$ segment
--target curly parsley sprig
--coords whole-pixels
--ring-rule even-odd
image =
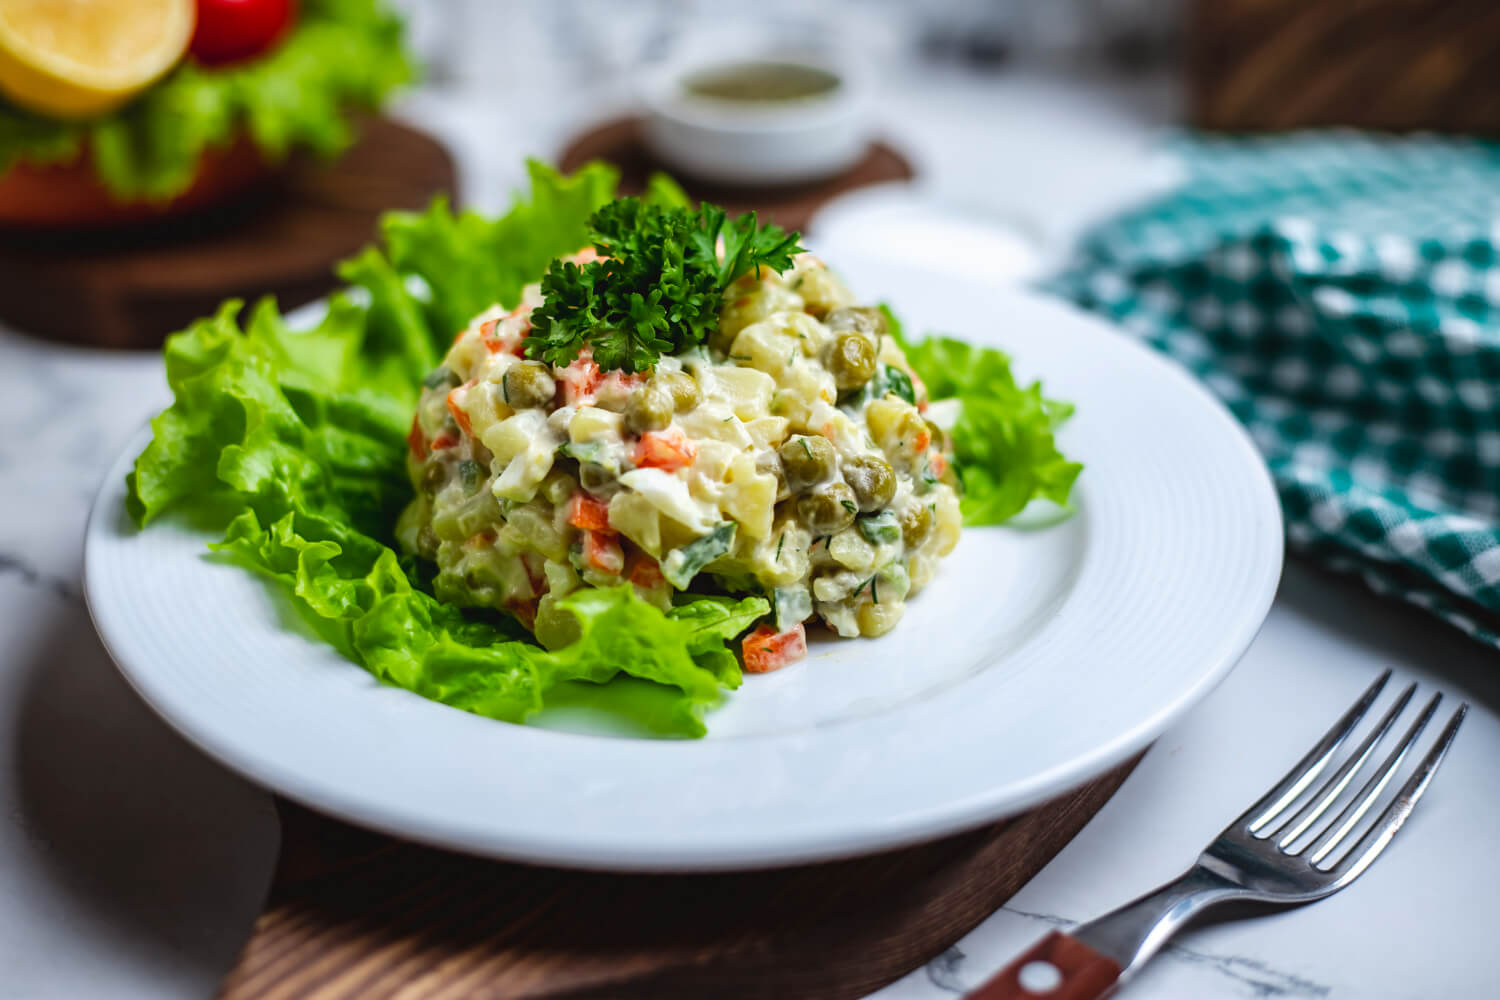
[[[650,369],[663,354],[675,354],[705,341],[717,323],[724,292],[741,276],[765,268],[780,272],[790,267],[794,255],[801,252],[798,233],[788,234],[775,225],[758,226],[754,212],[731,220],[723,208],[703,203],[697,210],[649,203],[627,196],[603,206],[590,218],[591,243],[603,258],[581,265],[555,260],[540,283],[545,302],[532,313],[533,330],[526,343],[527,356],[561,366],[571,363],[587,344],[601,369],[634,372]]]

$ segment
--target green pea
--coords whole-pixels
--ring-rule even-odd
[[[430,496],[434,495],[446,485],[450,477],[449,473],[450,469],[449,465],[436,459],[429,459],[422,472],[420,486],[423,492]]]
[[[428,559],[436,559],[440,541],[431,524],[424,524],[416,536],[416,543],[419,554]]]
[[[424,386],[432,389],[457,387],[461,381],[457,375],[445,366],[441,366],[427,375],[422,382]]]
[[[913,503],[901,516],[900,521],[903,541],[908,548],[919,547],[931,532],[933,520],[932,510],[924,504]]]
[[[670,397],[677,412],[687,412],[696,407],[701,400],[701,393],[695,380],[687,372],[659,372],[648,382],[648,387],[662,392]]]
[[[887,324],[884,314],[880,309],[872,307],[846,307],[830,311],[824,321],[835,332],[856,332],[865,334],[877,340],[887,332]]]
[[[840,391],[856,389],[868,383],[875,373],[876,363],[876,349],[870,337],[861,333],[841,333],[834,343],[828,366]]]
[[[896,490],[896,478],[891,465],[882,459],[872,455],[862,455],[846,460],[843,465],[843,476],[855,495],[860,511],[866,513],[880,509],[888,505],[894,497]]]
[[[835,471],[836,455],[832,444],[824,437],[799,435],[791,438],[781,446],[779,453],[788,486],[792,491],[803,491],[827,478]]]
[[[834,534],[850,526],[854,521],[858,508],[852,490],[843,482],[835,481],[799,498],[797,505],[798,518],[816,535]]]
[[[554,398],[556,386],[553,378],[545,365],[535,361],[523,361],[508,368],[504,375],[502,385],[504,401],[511,407],[518,410],[544,406]]]
[[[670,424],[674,410],[673,400],[669,394],[649,385],[631,396],[625,405],[624,420],[627,428],[637,434],[664,429]]]
[[[579,475],[580,482],[584,489],[592,493],[601,493],[612,483],[617,479],[616,475],[601,465],[590,462],[581,462],[580,466]]]

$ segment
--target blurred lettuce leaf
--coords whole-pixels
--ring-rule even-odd
[[[965,524],[977,526],[1003,523],[1018,514],[1037,497],[1065,507],[1082,466],[1067,459],[1056,446],[1055,433],[1075,409],[1071,404],[1045,398],[1039,382],[1023,387],[1016,382],[1008,356],[1001,351],[942,336],[930,336],[920,341],[908,340],[897,317],[883,305],[887,323],[933,400],[958,399],[960,407],[957,421],[951,432],[956,468],[963,487],[961,503]]]

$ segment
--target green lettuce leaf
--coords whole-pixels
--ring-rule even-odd
[[[888,327],[925,383],[931,400],[958,398],[961,412],[951,433],[956,467],[963,486],[961,505],[966,525],[997,525],[1019,514],[1033,499],[1042,498],[1065,507],[1082,466],[1065,458],[1056,446],[1055,432],[1074,410],[1071,404],[1045,399],[1039,382],[1023,387],[1016,382],[1006,353],[938,335],[916,342],[906,340],[899,320],[884,306]]]
[[[396,87],[412,78],[414,70],[402,44],[402,24],[376,0],[303,0],[296,26],[273,51],[240,64],[210,69],[188,60],[125,107],[97,119],[80,122],[54,120],[35,115],[0,99],[0,175],[17,162],[44,164],[73,161],[86,152],[105,187],[122,200],[166,200],[182,192],[192,181],[202,152],[229,146],[244,129],[268,161],[278,164],[296,147],[329,157],[347,147],[354,137],[347,114],[352,107],[375,108]]]
[[[423,587],[419,568],[398,556],[391,536],[402,506],[410,499],[405,438],[422,380],[451,340],[453,326],[497,300],[510,305],[553,257],[576,250],[588,215],[613,196],[614,171],[595,165],[568,179],[533,163],[531,196],[498,221],[454,214],[441,202],[425,213],[391,215],[385,224],[387,247],[368,249],[342,266],[341,273],[358,291],[334,296],[324,320],[310,330],[292,330],[269,300],[256,305],[242,326],[237,302],[170,338],[164,356],[174,403],[153,421],[153,436],[130,475],[128,508],[142,526],[172,510],[223,532],[219,555],[275,580],[312,631],[381,680],[452,706],[504,721],[522,722],[546,705],[550,691],[562,701],[626,675],[661,692],[644,697],[638,688],[611,702],[616,709],[636,713],[651,732],[693,737],[704,733],[702,715],[741,679],[728,642],[770,610],[763,599],[699,598],[665,613],[638,598],[631,587],[581,590],[558,603],[578,621],[578,639],[549,653],[506,616],[469,613],[439,601]],[[434,307],[443,294],[455,296],[454,313]]]

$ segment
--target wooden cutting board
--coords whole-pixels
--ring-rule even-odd
[[[754,210],[762,217],[789,230],[805,230],[815,212],[833,198],[868,185],[909,181],[915,176],[914,167],[901,152],[883,141],[873,142],[857,162],[838,175],[813,183],[768,187],[744,187],[703,181],[683,174],[655,158],[642,142],[639,119],[631,117],[604,122],[575,138],[562,153],[558,166],[568,173],[595,159],[612,163],[621,169],[620,192],[628,195],[642,192],[651,173],[661,171],[673,175],[692,198],[720,205],[736,214]]]
[[[298,159],[266,186],[212,212],[130,228],[63,235],[0,228],[0,320],[30,334],[105,347],[157,347],[167,335],[199,317],[212,314],[223,299],[276,295],[284,311],[324,295],[339,283],[333,267],[374,238],[377,220],[387,210],[424,208],[435,193],[454,189],[455,171],[450,155],[428,136],[383,118],[363,120],[358,141],[334,163]]]
[[[1004,903],[1055,855],[1110,798],[1138,762],[1138,757],[1092,783],[1019,817],[924,845],[847,861],[758,872],[709,875],[643,875],[578,872],[487,861],[407,843],[342,824],[281,801],[284,846],[268,904],[220,995],[223,1000],[385,1000],[741,1000],[851,1000],[864,996],[931,960]]]

